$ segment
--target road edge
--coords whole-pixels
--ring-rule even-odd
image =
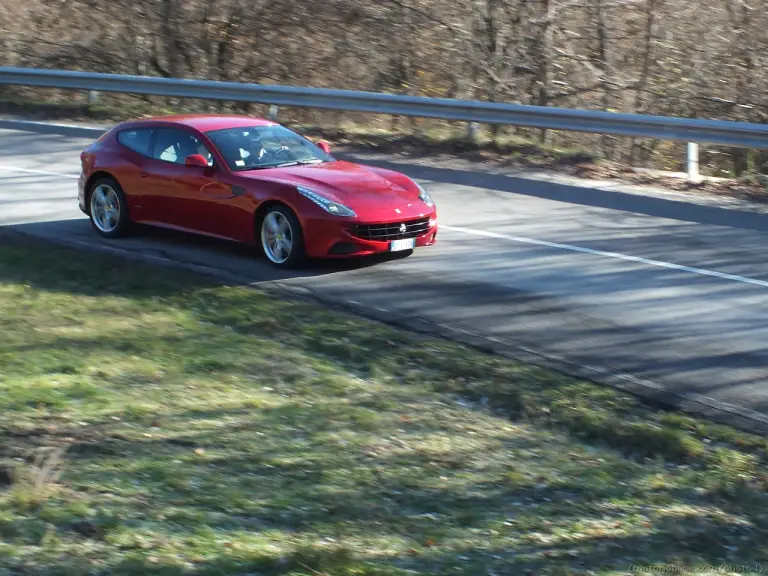
[[[75,124],[64,124],[45,122],[4,118],[0,117],[0,129],[5,130],[11,130],[31,132],[41,134],[54,134],[68,137],[85,138],[97,138],[104,134],[109,128],[107,127],[84,126]]]

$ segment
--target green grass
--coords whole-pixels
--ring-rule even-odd
[[[368,576],[419,574],[628,574],[632,563],[743,564],[768,561],[767,440],[672,412],[657,412],[616,391],[489,355],[442,340],[422,337],[298,301],[279,300],[253,289],[220,285],[206,277],[0,236],[0,574],[119,575],[230,574]]]

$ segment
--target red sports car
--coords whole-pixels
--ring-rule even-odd
[[[177,115],[118,123],[81,153],[82,172],[79,181],[79,207],[89,217],[97,233],[109,238],[126,234],[133,223],[162,226],[261,246],[270,263],[282,267],[296,266],[307,257],[316,258],[365,255],[406,250],[435,244],[438,225],[435,204],[426,190],[406,176],[394,171],[337,160],[331,155],[327,141],[315,143],[277,123],[243,116],[207,115]]]

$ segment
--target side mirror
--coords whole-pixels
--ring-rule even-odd
[[[207,168],[208,164],[207,160],[200,154],[195,154],[185,157],[185,166],[193,166]]]
[[[331,150],[330,145],[326,140],[320,140],[317,142],[317,146],[322,149],[325,153],[330,154]]]

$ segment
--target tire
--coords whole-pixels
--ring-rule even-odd
[[[108,238],[115,238],[127,235],[131,227],[127,201],[125,195],[117,181],[110,177],[102,177],[95,180],[91,185],[88,192],[88,214],[93,227],[99,235]],[[109,208],[105,214],[103,208]]]
[[[306,253],[303,233],[300,222],[291,209],[281,204],[275,204],[268,207],[260,220],[258,234],[261,250],[269,263],[273,266],[279,268],[296,268],[306,263]],[[275,239],[275,229],[282,238]]]

